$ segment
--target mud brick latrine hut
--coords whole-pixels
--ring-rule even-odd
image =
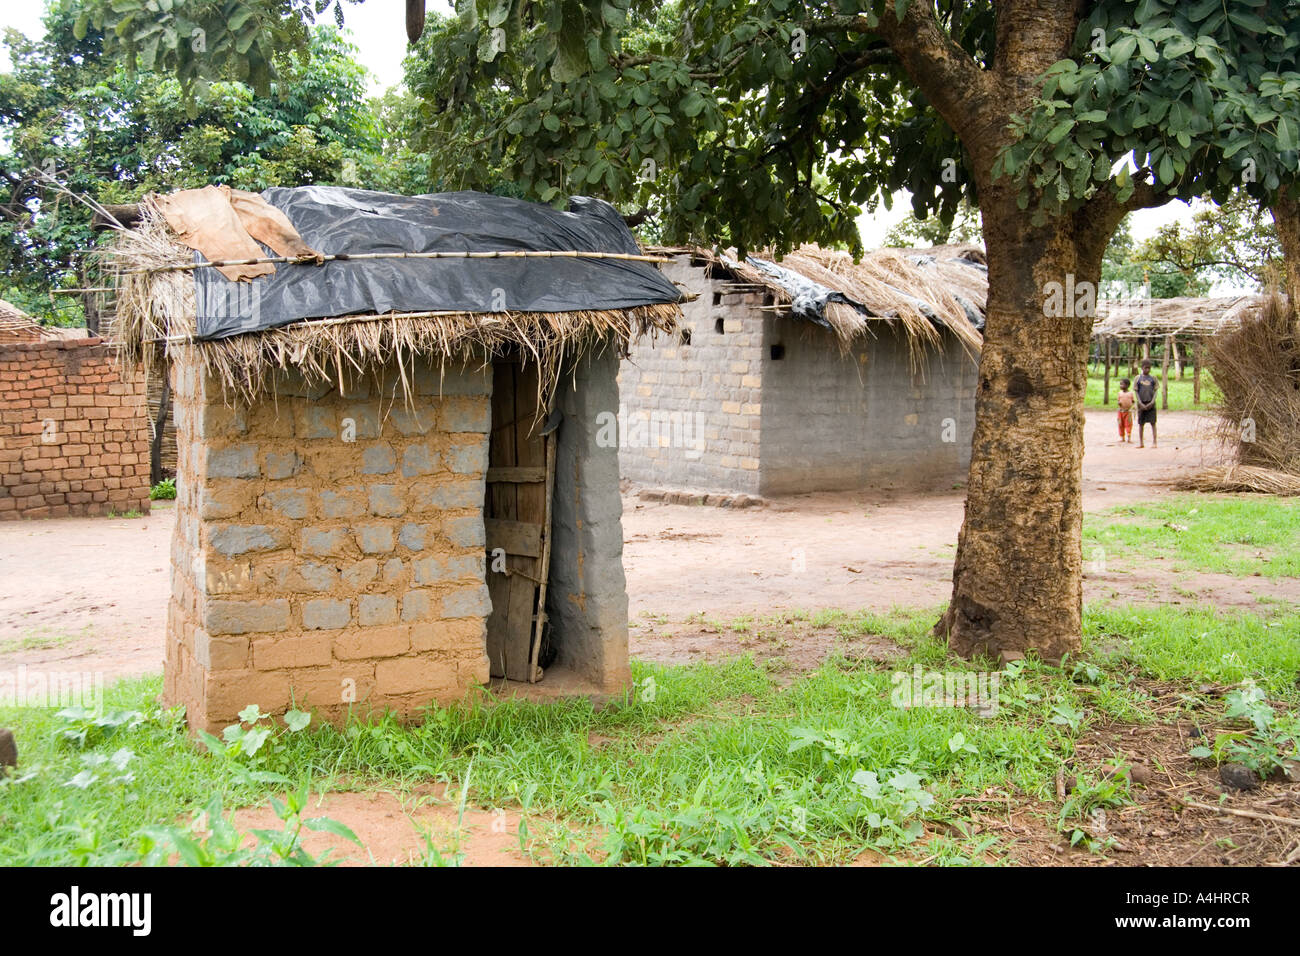
[[[492,678],[530,682],[551,693],[617,694],[629,683],[617,449],[598,439],[597,416],[617,410],[617,364],[630,336],[675,328],[680,293],[647,262],[612,206],[576,197],[568,211],[473,193],[404,197],[338,188],[271,189],[259,196],[213,187],[148,200],[139,226],[118,235],[119,331],[136,362],[169,364],[178,438],[178,494],[166,646],[165,699],[186,705],[190,725],[216,731],[250,703],[277,714],[296,703],[338,720],[351,706],[415,714],[432,701],[449,702]],[[277,262],[211,267],[212,261],[278,257]],[[244,248],[213,240],[236,234]]]
[[[624,434],[622,476],[640,487],[697,497],[703,491],[723,504],[743,497],[854,489],[876,484],[907,488],[950,484],[966,479],[974,420],[974,400],[988,279],[982,249],[966,244],[919,250],[878,250],[856,263],[845,253],[804,246],[777,262],[755,255],[741,262],[707,249],[656,249],[674,258],[663,273],[691,295],[677,341],[649,340],[635,342],[620,374]]]

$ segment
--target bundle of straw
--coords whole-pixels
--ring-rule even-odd
[[[1208,366],[1222,397],[1217,409],[1220,418],[1218,432],[1241,464],[1300,476],[1300,333],[1295,314],[1283,297],[1269,296],[1255,314],[1246,316],[1237,328],[1214,337],[1209,343]]]
[[[1179,478],[1172,485],[1179,490],[1226,493],[1251,492],[1282,496],[1300,496],[1300,476],[1269,468],[1236,464],[1229,464],[1205,468],[1191,475]]]

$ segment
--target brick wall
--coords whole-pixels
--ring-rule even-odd
[[[92,338],[0,345],[0,519],[75,516],[149,510],[149,428],[145,416],[143,375],[124,381],[111,346]]]
[[[685,255],[661,267],[668,277],[699,297],[683,309],[691,344],[635,342],[619,376],[623,424],[620,457],[621,476],[646,487],[769,495],[883,485],[914,487],[948,486],[967,477],[978,366],[946,332],[941,350],[929,354],[919,372],[911,369],[906,339],[884,322],[873,323],[872,334],[844,355],[831,333],[813,324],[762,310],[767,301],[761,293],[727,293],[725,280],[712,280]],[[703,445],[666,441],[640,442],[631,423],[698,414],[703,418]]]
[[[219,731],[251,702],[270,713],[283,713],[293,701],[336,720],[352,705],[416,713],[433,700],[448,702],[488,679],[485,631],[490,605],[485,580],[483,506],[490,420],[491,371],[417,366],[412,404],[407,406],[390,373],[386,387],[374,376],[339,386],[309,386],[294,375],[281,376],[272,394],[252,405],[224,405],[218,385],[181,362],[172,371],[178,442],[178,495],[166,653],[165,698],[186,705],[191,726]]]

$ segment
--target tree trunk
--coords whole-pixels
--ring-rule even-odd
[[[996,187],[981,203],[989,269],[989,297],[976,400],[976,415],[964,523],[958,541],[952,601],[935,629],[957,654],[1010,659],[1031,650],[1050,661],[1080,648],[1082,616],[1081,481],[1086,370],[1094,311],[1077,296],[1091,282],[1094,305],[1107,231],[1098,243],[1098,229],[1084,230],[1072,217],[1036,230],[1011,196],[998,196]],[[1061,289],[1061,315],[1050,315],[1052,282]]]
[[[1293,191],[1279,195],[1271,210],[1277,233],[1284,257],[1285,290],[1290,298],[1293,310],[1300,305],[1300,202]]]

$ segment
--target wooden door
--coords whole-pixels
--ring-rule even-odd
[[[491,430],[485,511],[488,583],[493,608],[488,621],[487,645],[492,676],[524,681],[537,679],[531,668],[532,639],[536,631],[540,587],[545,578],[544,543],[548,533],[546,490],[546,442],[538,413],[538,377],[535,363],[523,366],[517,361],[499,360],[494,363]]]

